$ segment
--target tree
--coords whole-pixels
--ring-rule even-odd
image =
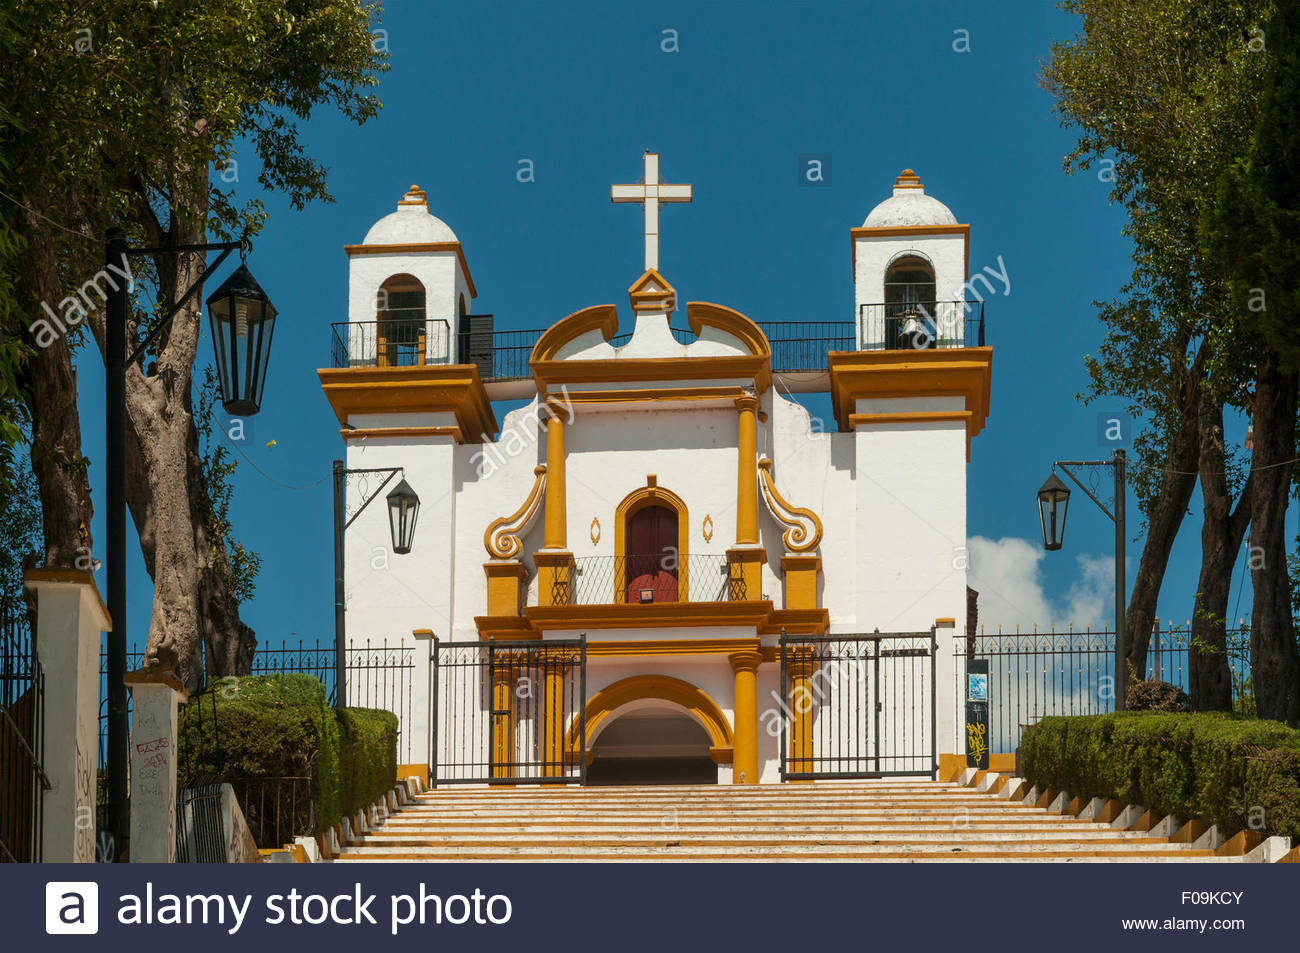
[[[1188,507],[1200,471],[1227,472],[1221,437],[1222,406],[1241,398],[1228,336],[1218,331],[1227,302],[1225,280],[1204,262],[1197,229],[1218,177],[1234,162],[1252,127],[1262,63],[1250,48],[1252,31],[1272,10],[1269,0],[1242,3],[1214,0],[1066,0],[1063,8],[1082,17],[1082,32],[1069,42],[1054,45],[1043,82],[1056,97],[1063,124],[1079,128],[1079,141],[1065,160],[1067,172],[1098,170],[1099,179],[1111,182],[1111,200],[1124,204],[1129,217],[1123,233],[1134,243],[1134,274],[1118,299],[1098,307],[1107,335],[1098,353],[1087,360],[1092,384],[1086,399],[1118,394],[1147,418],[1143,432],[1135,441],[1135,485],[1146,524],[1146,541],[1126,613],[1130,666],[1136,676],[1145,676],[1147,647],[1168,557]],[[1206,677],[1193,680],[1193,703],[1201,708],[1221,704],[1196,689],[1227,675],[1223,618],[1228,593],[1204,582],[1228,578],[1237,550],[1223,497],[1232,488],[1226,481],[1212,484],[1206,501],[1213,525],[1202,541],[1202,588],[1194,615],[1193,666]]]
[[[31,246],[22,293],[30,314],[102,267],[102,234],[118,224],[138,243],[164,248],[232,236],[255,237],[266,217],[259,201],[239,205],[230,171],[242,145],[262,187],[287,193],[297,208],[314,199],[329,201],[324,167],[305,154],[298,123],[324,104],[361,123],[379,109],[371,91],[384,58],[374,50],[370,29],[378,4],[356,0],[207,0],[203,3],[141,4],[132,0],[105,0],[81,5],[43,0],[11,0],[11,14],[25,43],[20,67],[0,78],[1,103],[38,134],[11,144]],[[188,677],[196,670],[204,643],[217,675],[251,655],[251,632],[238,618],[238,596],[218,567],[229,564],[225,536],[210,524],[214,504],[207,484],[194,416],[192,374],[201,332],[201,289],[184,303],[155,352],[127,371],[128,502],[155,590],[147,657]],[[71,361],[81,331],[42,337],[29,326],[24,331],[36,352],[27,369],[33,425],[33,460],[44,506],[47,561],[67,566],[89,543],[89,495],[80,443]],[[202,256],[161,254],[138,264],[137,288],[152,286],[153,302],[139,301],[128,334],[144,334],[201,274]],[[103,349],[104,310],[91,300],[85,319]]]
[[[1222,174],[1202,235],[1207,253],[1229,277],[1235,318],[1245,333],[1244,343],[1256,366],[1252,409],[1254,491],[1250,501],[1251,569],[1254,597],[1251,626],[1251,664],[1258,715],[1300,725],[1300,663],[1292,614],[1293,599],[1284,522],[1296,473],[1297,403],[1300,392],[1300,13],[1293,4],[1280,4],[1265,33],[1268,68],[1262,84],[1259,111],[1245,156]]]

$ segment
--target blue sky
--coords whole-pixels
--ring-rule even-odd
[[[849,236],[907,166],[971,228],[971,269],[1005,262],[1012,289],[986,303],[989,342],[995,351],[991,413],[968,464],[969,534],[986,539],[984,584],[1006,591],[998,621],[1042,624],[1046,613],[1082,624],[1110,618],[1111,524],[1076,493],[1065,550],[1040,558],[1034,495],[1055,458],[1099,457],[1098,410],[1119,408],[1121,400],[1085,408],[1074,396],[1086,386],[1082,357],[1102,340],[1091,301],[1112,296],[1131,270],[1121,208],[1108,205],[1106,183],[1060,170],[1073,134],[1060,128],[1037,78],[1051,41],[1072,35],[1076,22],[1046,2],[742,4],[437,4],[398,0],[384,14],[392,69],[382,78],[380,118],[360,128],[323,113],[304,129],[310,151],[330,168],[335,203],[296,212],[275,195],[265,197],[272,216],[248,263],[281,311],[264,402],[236,478],[234,518],[238,533],[264,560],[259,590],[243,613],[263,641],[333,638],[329,467],[343,445],[314,371],[329,364],[330,322],[346,320],[347,264],[342,245],[358,242],[413,182],[427,190],[431,210],[457,231],[480,294],[474,311],[495,314],[498,329],[543,327],[591,303],[618,302],[627,324],[626,289],[641,271],[640,208],[611,205],[608,185],[639,180],[644,150],[659,151],[664,180],[693,184],[695,201],[663,210],[661,267],[680,299],[723,302],[759,321],[849,319],[854,315]],[[1187,619],[1199,564],[1199,494],[1172,560],[1160,604],[1161,618]],[[94,351],[81,354],[83,426],[88,455],[102,461],[102,371]],[[130,594],[132,643],[147,633],[152,590],[133,543]],[[821,189],[798,185],[797,158],[807,152],[831,155],[831,184]],[[257,194],[255,157],[239,155],[241,187]],[[102,469],[93,468],[98,538],[102,540]],[[535,182],[516,181],[520,159],[533,160]],[[1140,555],[1140,541],[1129,544],[1130,580]],[[663,51],[667,31],[676,31],[678,52]],[[829,419],[828,401],[812,407]]]

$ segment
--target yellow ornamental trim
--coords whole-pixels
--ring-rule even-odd
[[[513,559],[522,551],[521,535],[525,532],[538,511],[545,492],[546,482],[546,465],[539,465],[534,469],[535,481],[529,494],[522,506],[514,513],[509,516],[499,518],[490,523],[484,534],[484,544],[490,556],[497,559]]]
[[[785,500],[776,488],[771,475],[772,461],[764,456],[759,462],[759,481],[767,507],[774,517],[787,528],[782,537],[787,550],[793,553],[810,553],[819,546],[823,533],[823,526],[818,516],[811,509],[794,506]]]

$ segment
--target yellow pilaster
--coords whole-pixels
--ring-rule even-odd
[[[544,547],[549,550],[563,550],[567,547],[566,528],[566,477],[565,466],[564,421],[561,410],[553,408],[548,404],[548,408],[551,412],[546,432],[547,440],[547,489],[545,503],[545,520]]]
[[[756,418],[759,402],[756,396],[747,394],[736,399],[736,406],[739,412],[738,433],[738,467],[736,540],[738,546],[758,544],[758,516],[756,436]]]
[[[541,732],[541,745],[543,760],[543,777],[564,777],[565,728],[564,721],[564,687],[566,671],[569,664],[569,656],[562,653],[548,653],[543,649],[540,660],[544,693]]]
[[[492,669],[492,709],[491,736],[492,745],[491,762],[491,778],[509,778],[514,776],[514,718],[513,699],[514,681],[509,663]]]
[[[729,660],[734,672],[733,783],[742,784],[756,784],[759,780],[758,756],[757,669],[761,661],[761,654],[755,650],[730,654]]]
[[[784,608],[789,609],[819,609],[817,598],[818,579],[821,569],[821,557],[814,554],[785,554],[781,559],[785,588]]]
[[[817,664],[808,649],[795,649],[787,663],[787,673],[790,683],[789,704],[793,714],[789,746],[788,771],[792,773],[806,773],[814,770],[813,753],[813,710],[814,698],[810,681]]]
[[[487,581],[487,616],[517,616],[523,604],[522,584],[527,575],[526,567],[516,560],[495,560],[483,564]]]

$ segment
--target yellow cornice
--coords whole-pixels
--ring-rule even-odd
[[[451,436],[458,444],[464,440],[459,426],[447,426],[403,427],[341,428],[340,435],[345,441],[379,437],[400,438],[438,436]]]
[[[628,290],[631,306],[634,311],[659,311],[670,312],[675,309],[675,288],[654,269],[647,269]]]
[[[524,609],[527,622],[537,632],[565,629],[663,628],[718,626],[759,627],[773,615],[773,604],[766,600],[730,602],[695,602],[544,606],[534,606]]]
[[[477,297],[477,290],[469,270],[463,249],[459,241],[446,242],[345,245],[344,250],[349,257],[360,255],[418,253],[451,251],[456,255],[472,297]]]
[[[770,359],[771,353],[770,345],[765,335],[756,323],[741,313],[725,306],[707,302],[688,302],[686,306],[689,327],[698,337],[704,327],[709,326],[717,328],[741,340],[749,349],[751,354]]]
[[[346,427],[350,416],[359,414],[429,413],[448,412],[454,414],[464,442],[474,442],[497,434],[497,423],[476,367],[472,365],[426,365],[413,367],[320,369],[317,375],[340,424]]]
[[[659,655],[729,655],[735,653],[760,651],[759,640],[755,638],[679,639],[587,641],[587,657],[629,657]]]
[[[857,424],[889,422],[906,423],[922,420],[958,419],[965,420],[968,458],[971,439],[983,429],[989,410],[991,383],[992,347],[946,349],[831,352],[828,356],[832,402],[836,419],[842,431],[849,431]],[[856,400],[866,398],[963,397],[965,406],[961,411],[919,411],[901,410],[896,413],[856,414]]]
[[[741,386],[684,386],[675,388],[622,389],[567,391],[564,395],[548,394],[546,400],[553,400],[562,405],[587,405],[611,403],[660,402],[669,401],[693,401],[727,403],[740,399],[746,392]]]
[[[758,631],[760,635],[780,634],[782,630],[791,635],[825,635],[829,628],[829,612],[825,607],[812,609],[781,609],[772,611]]]

